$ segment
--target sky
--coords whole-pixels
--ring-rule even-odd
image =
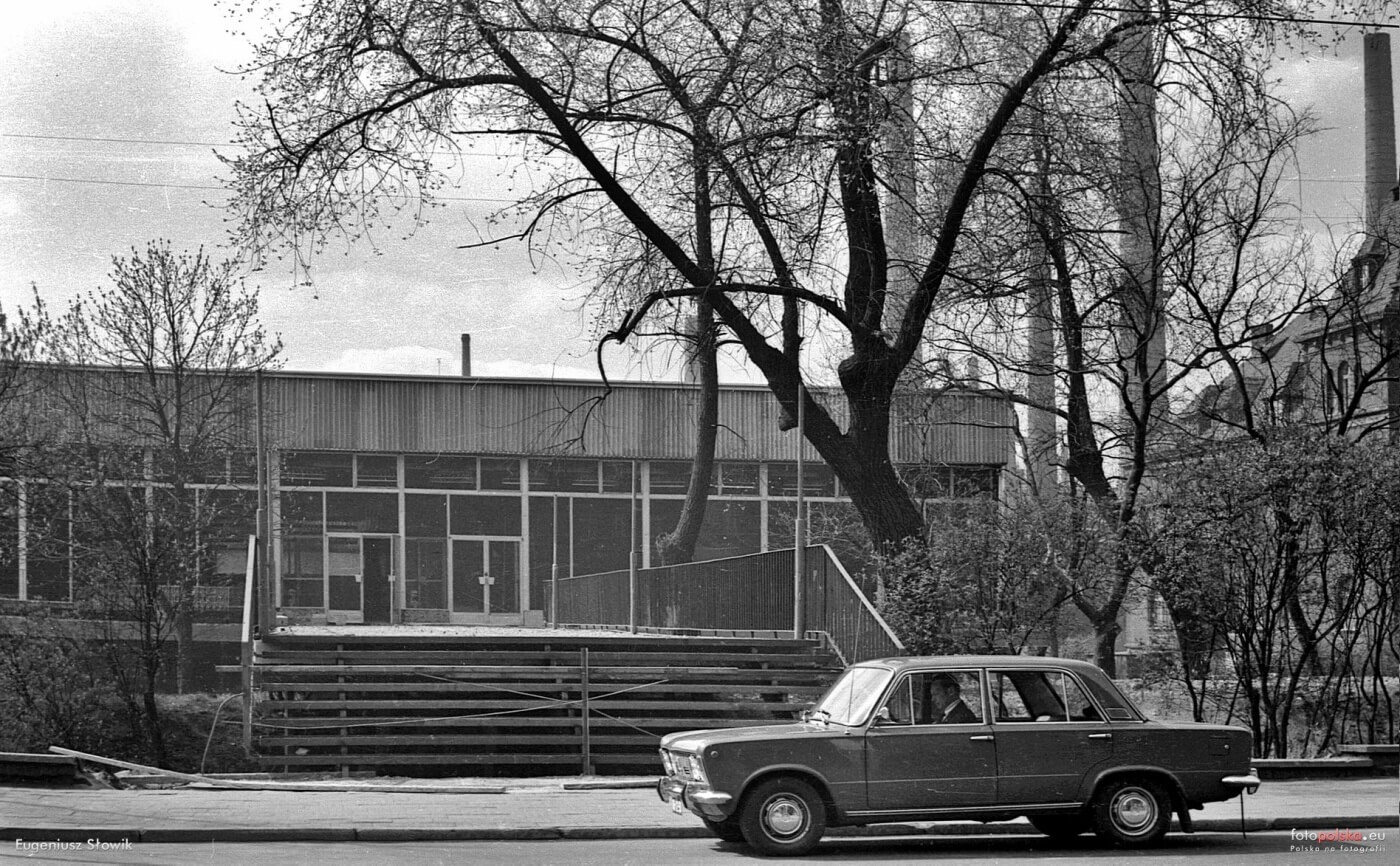
[[[28,305],[36,289],[50,307],[60,307],[79,292],[101,291],[114,258],[161,237],[178,249],[205,248],[214,258],[231,258],[217,150],[231,154],[235,101],[251,99],[251,83],[233,73],[250,57],[244,19],[229,16],[231,3],[214,0],[3,0],[6,24],[0,28],[0,310]],[[559,261],[532,259],[518,242],[494,249],[458,249],[511,190],[499,159],[468,156],[454,198],[415,234],[386,233],[373,243],[333,244],[313,263],[314,289],[302,286],[289,267],[273,263],[246,278],[259,291],[263,323],[282,338],[287,369],[367,373],[456,374],[460,371],[459,334],[472,334],[474,375],[594,378],[594,329],[581,301],[586,279]],[[1362,175],[1360,37],[1355,29],[1336,51],[1289,62],[1280,68],[1289,100],[1297,108],[1311,106],[1324,130],[1305,145],[1295,191],[1306,226],[1341,236],[1356,228]],[[610,376],[674,381],[681,374],[671,351],[608,350]],[[731,382],[753,379],[731,361],[723,377]]]

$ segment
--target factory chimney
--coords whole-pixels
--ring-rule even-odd
[[[461,336],[461,376],[465,378],[472,376],[471,367],[471,335],[464,332]]]
[[[1383,230],[1381,220],[1390,202],[1394,200],[1394,190],[1397,183],[1396,134],[1393,94],[1390,37],[1385,33],[1367,33],[1363,41],[1363,56],[1365,187],[1365,230],[1368,235],[1380,235]]]

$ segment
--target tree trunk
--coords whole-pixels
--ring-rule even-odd
[[[1117,620],[1117,609],[1095,618],[1092,624],[1095,631],[1095,664],[1111,677],[1117,676],[1116,665],[1116,641],[1122,629]]]
[[[674,530],[660,536],[656,542],[658,556],[663,566],[693,561],[707,508],[710,482],[714,471],[714,456],[718,426],[718,392],[717,350],[713,306],[702,297],[697,302],[692,360],[700,387],[700,409],[697,421],[696,445],[692,460],[692,468],[686,497]]]

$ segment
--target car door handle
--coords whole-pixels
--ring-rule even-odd
[[[1093,739],[1112,739],[1112,733],[1094,733],[1088,735],[1088,738]]]
[[[994,735],[974,735],[969,737],[970,741],[994,741]]]

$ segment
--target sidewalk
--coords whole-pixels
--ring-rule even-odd
[[[366,792],[231,790],[197,786],[151,790],[0,787],[0,839],[33,841],[230,842],[267,841],[386,841],[705,837],[709,834],[695,815],[675,815],[655,795],[651,778],[587,782],[571,778],[546,780],[440,780],[441,788],[415,779],[412,791],[389,791],[383,783]],[[1391,778],[1265,782],[1258,794],[1245,798],[1246,830],[1335,829],[1400,825],[1397,782]],[[867,829],[834,830],[832,835],[880,833],[982,834],[1034,832],[1024,820],[997,824],[959,823],[885,826]],[[1196,832],[1239,832],[1240,826],[1238,799],[1192,812]]]

